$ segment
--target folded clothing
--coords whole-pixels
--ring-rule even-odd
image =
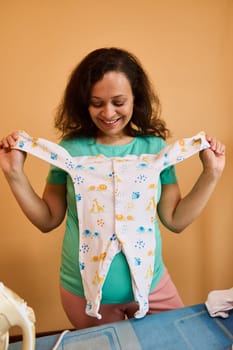
[[[229,310],[233,309],[233,288],[229,288],[231,289],[223,290],[218,290],[212,291],[209,293],[206,301],[205,304],[209,313],[211,317],[218,317],[227,318],[229,315]]]

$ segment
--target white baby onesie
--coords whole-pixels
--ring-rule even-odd
[[[79,262],[85,297],[87,302],[86,314],[100,319],[99,309],[102,296],[102,288],[111,263],[115,255],[121,251],[125,254],[130,269],[135,300],[140,307],[135,314],[136,319],[145,316],[148,310],[148,298],[154,270],[154,261],[156,252],[155,229],[157,198],[157,185],[161,171],[167,167],[182,161],[200,151],[209,147],[203,131],[193,137],[181,139],[166,147],[157,154],[128,155],[124,157],[118,157],[108,158],[102,155],[73,157],[61,146],[49,141],[39,138],[34,138],[22,131],[19,136],[16,148],[34,155],[66,171],[71,177],[74,185],[79,223],[80,240],[79,253]]]

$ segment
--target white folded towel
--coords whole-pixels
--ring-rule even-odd
[[[227,318],[229,315],[229,310],[233,309],[233,288],[229,288],[231,289],[223,290],[218,290],[212,291],[209,293],[206,301],[205,304],[209,313],[211,317],[218,317]]]

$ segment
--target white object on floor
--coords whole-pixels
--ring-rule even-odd
[[[18,326],[21,328],[23,337],[23,343],[22,350],[35,350],[35,315],[33,309],[28,306],[24,300],[15,293],[0,282],[0,350],[7,350],[9,343],[9,329],[13,326]]]
[[[211,317],[218,317],[227,318],[229,315],[229,310],[233,309],[233,288],[229,288],[231,289],[223,290],[216,290],[212,291],[209,293],[206,301],[205,304],[209,313]]]

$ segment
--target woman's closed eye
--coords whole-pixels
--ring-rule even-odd
[[[101,101],[90,101],[89,105],[96,108],[99,108],[103,106],[103,102]]]
[[[96,108],[100,108],[104,106],[106,103],[106,102],[100,99],[96,99],[98,98],[94,99],[91,99],[89,105]],[[111,102],[112,105],[116,107],[121,107],[126,103],[126,99],[113,99]]]
[[[120,107],[124,105],[125,101],[112,101],[112,104],[117,107]]]

